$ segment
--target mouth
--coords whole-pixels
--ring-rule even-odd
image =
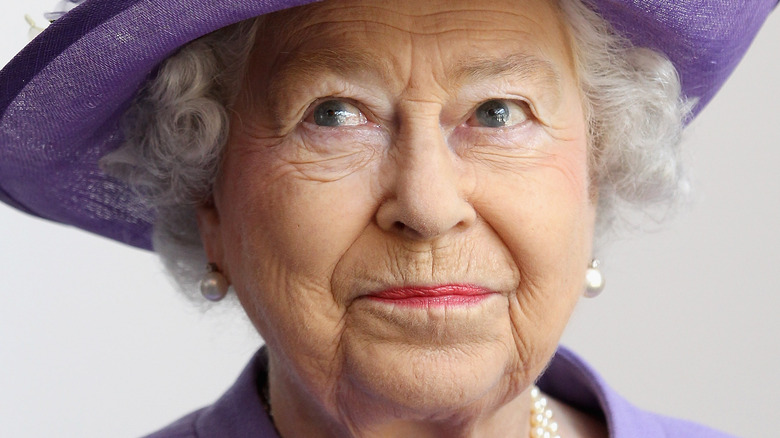
[[[408,286],[388,289],[366,295],[364,298],[374,301],[399,306],[428,308],[442,306],[470,306],[475,305],[496,294],[496,292],[486,288],[473,285],[451,284],[432,286]]]

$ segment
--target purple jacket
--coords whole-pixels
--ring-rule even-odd
[[[724,438],[730,436],[693,423],[643,411],[632,405],[608,387],[598,374],[573,353],[561,346],[537,384],[543,391],[558,399],[583,411],[606,418],[611,438]],[[257,390],[267,374],[267,357],[265,349],[261,349],[254,357],[231,388],[212,405],[191,413],[165,428],[148,436],[147,438],[208,438],[212,437],[227,438],[279,438],[261,403]]]

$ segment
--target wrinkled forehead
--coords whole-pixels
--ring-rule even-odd
[[[572,73],[573,58],[569,34],[555,0],[499,0],[487,2],[470,0],[419,1],[403,0],[386,1],[370,0],[331,0],[290,9],[265,16],[258,35],[255,60],[259,59],[275,72],[303,72],[324,69],[342,73],[370,70],[386,75],[388,82],[406,64],[411,64],[415,57],[428,63],[448,80],[457,81],[485,74],[510,73],[534,76],[553,85],[566,75]]]

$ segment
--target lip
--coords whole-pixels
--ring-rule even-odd
[[[414,307],[459,306],[468,306],[477,304],[497,293],[489,289],[473,285],[451,284],[432,286],[407,286],[388,289],[366,295],[365,298],[374,301],[403,306]]]

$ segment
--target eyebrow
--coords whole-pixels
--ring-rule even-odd
[[[562,97],[561,91],[562,81],[561,74],[552,62],[532,55],[520,53],[512,53],[500,58],[491,57],[487,58],[474,57],[466,59],[456,64],[448,74],[457,85],[466,82],[483,82],[505,78],[514,81],[529,82],[537,84],[540,92],[537,96],[544,106],[552,108],[556,107],[560,104]]]
[[[291,57],[285,60],[278,66],[269,86],[270,95],[279,95],[292,81],[293,85],[300,78],[306,78],[317,77],[327,72],[341,76],[350,76],[362,73],[378,74],[381,80],[386,83],[392,81],[389,73],[393,67],[389,60],[364,51],[350,49],[341,47],[338,51],[327,49],[294,53]]]
[[[391,74],[394,68],[393,63],[387,58],[362,50],[340,47],[339,50],[323,49],[315,51],[295,52],[275,67],[276,73],[268,85],[269,95],[278,98],[283,97],[287,87],[296,83],[303,78],[316,78],[327,72],[343,77],[364,73],[376,76],[384,83],[390,83],[395,80]],[[471,57],[456,63],[446,74],[456,86],[468,82],[478,82],[506,78],[513,78],[517,80],[537,82],[545,91],[545,100],[549,102],[557,102],[560,98],[561,75],[550,61],[531,55],[519,53],[514,53],[498,58]]]
[[[471,58],[458,63],[450,74],[456,81],[470,80],[477,81],[512,76],[522,79],[539,79],[545,84],[557,89],[560,85],[561,76],[557,70],[550,61],[526,54],[514,53],[501,58]]]

